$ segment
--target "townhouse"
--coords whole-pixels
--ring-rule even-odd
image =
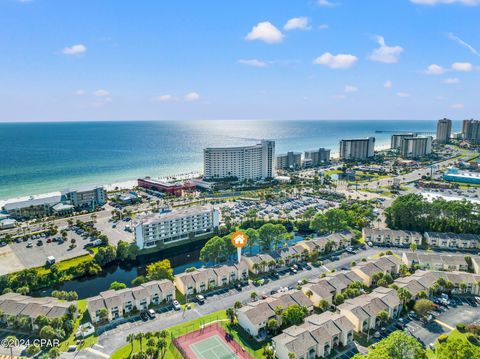
[[[60,318],[67,314],[68,308],[72,305],[76,307],[76,302],[61,301],[53,297],[43,297],[37,298],[23,295],[11,292],[0,295],[0,313],[2,313],[0,317],[0,322],[8,323],[8,317],[14,317],[18,318],[23,317],[30,319],[32,329],[35,328],[34,322],[37,317],[44,316],[51,319]]]
[[[305,323],[299,326],[293,326],[284,330],[282,334],[276,336],[272,339],[276,352],[277,359],[290,359],[291,353],[293,353],[295,358],[300,358],[307,359],[328,356],[332,350],[340,345],[346,346],[353,342],[353,324],[344,316],[337,313],[326,312],[321,314],[316,314],[305,318]]]
[[[397,318],[401,310],[401,303],[396,293],[396,289],[379,287],[375,289],[370,293],[361,295],[352,299],[348,299],[342,304],[337,307],[338,312],[348,318],[354,327],[354,331],[359,333],[379,327],[382,323],[378,313],[383,311],[387,312],[389,318]]]
[[[336,251],[348,247],[355,235],[349,231],[344,231],[335,233],[322,236],[316,237],[310,240],[305,240],[297,243],[310,253],[322,253]]]
[[[281,316],[277,308],[285,309],[292,305],[298,305],[306,308],[310,314],[313,310],[313,304],[302,291],[292,290],[285,293],[278,293],[260,301],[250,303],[237,310],[237,316],[239,325],[248,333],[252,336],[258,338],[266,335],[266,327],[269,320],[276,319],[281,325]]]
[[[389,274],[393,277],[397,276],[399,272],[400,266],[402,264],[401,260],[393,255],[387,255],[368,261],[359,263],[351,269],[352,271],[360,277],[365,285],[369,287],[374,284],[374,276],[378,273]]]
[[[242,261],[246,263],[250,272],[256,274],[269,271],[269,270],[273,269],[276,264],[275,259],[271,255],[267,254],[258,254],[258,255],[242,257]]]
[[[411,268],[416,267],[423,269],[441,270],[448,271],[468,271],[469,267],[464,255],[445,254],[429,253],[404,252],[402,255],[402,262],[406,265]]]
[[[307,295],[314,305],[318,307],[323,299],[324,300],[331,304],[334,296],[343,292],[348,286],[354,282],[358,282],[363,283],[363,279],[354,272],[350,270],[351,271],[342,271],[328,274],[326,277],[313,279],[303,286],[302,287],[302,291]]]
[[[480,249],[480,235],[476,234],[463,234],[447,233],[429,232],[425,232],[425,237],[427,244],[433,248],[452,249],[461,249],[465,250]]]
[[[143,311],[147,309],[152,305],[158,305],[162,303],[174,301],[175,297],[175,285],[169,280],[161,280],[157,281],[151,281],[136,287],[123,289],[118,291],[112,290],[101,292],[98,296],[92,297],[87,300],[87,309],[94,324],[102,320],[106,320],[111,321],[123,317],[129,313],[136,310]]]
[[[366,243],[371,242],[376,245],[382,245],[403,247],[407,247],[415,243],[419,247],[422,243],[422,234],[418,232],[410,231],[399,230],[383,229],[363,228],[362,235]]]
[[[248,278],[248,272],[249,268],[247,262],[242,259],[240,263],[232,265],[225,265],[209,268],[200,268],[190,272],[186,272],[176,275],[174,282],[177,289],[183,294],[191,295],[192,294],[205,292],[214,288],[228,285],[233,282],[240,280],[244,280]]]
[[[308,253],[308,251],[305,247],[300,244],[295,244],[297,245],[282,248],[270,253],[271,257],[277,262],[281,259],[285,265],[290,265],[290,264],[305,260]]]

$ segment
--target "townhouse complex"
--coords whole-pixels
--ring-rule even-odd
[[[201,206],[196,206],[192,207],[188,207],[166,212],[148,214],[138,217],[134,223],[136,244],[140,249],[173,243],[180,244],[188,239],[193,240],[198,237],[213,233],[219,224],[219,214],[217,210]]]
[[[102,320],[106,320],[110,321],[115,319],[120,318],[133,311],[142,311],[148,309],[150,305],[158,305],[164,302],[172,302],[175,298],[175,285],[169,280],[162,280],[158,281],[151,281],[136,287],[119,290],[110,290],[102,292],[97,296],[87,299],[87,309],[90,315],[92,322],[96,323]]]
[[[232,265],[224,265],[211,268],[202,268],[189,272],[182,273],[176,276],[174,282],[176,287],[180,293],[189,295],[197,293],[201,293],[213,288],[224,286],[239,280],[244,280],[248,279],[248,267],[245,261],[243,259],[240,263]]]
[[[18,318],[25,317],[30,320],[33,329],[35,326],[35,320],[40,316],[44,316],[51,319],[60,318],[67,314],[69,307],[73,305],[76,307],[76,302],[61,301],[53,297],[43,297],[37,298],[23,295],[11,292],[0,295],[0,313],[1,311],[0,321],[8,323],[8,317],[14,317]]]
[[[402,247],[407,247],[414,243],[418,246],[425,244],[436,249],[460,249],[464,250],[475,249],[480,249],[480,234],[464,234],[448,233],[426,232],[422,235],[420,232],[400,230],[382,229],[364,228],[362,231],[362,235],[366,243],[371,242],[376,245],[388,245]]]
[[[449,254],[426,253],[404,252],[402,255],[402,259],[403,263],[409,267],[415,267],[422,269],[436,270],[453,271],[468,271],[469,267],[465,255]]]

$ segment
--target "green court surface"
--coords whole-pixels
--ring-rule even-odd
[[[192,350],[198,359],[229,359],[238,358],[228,345],[219,338],[217,334],[216,336],[211,337],[190,345],[191,350]]]

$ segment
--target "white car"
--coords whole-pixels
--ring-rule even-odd
[[[181,308],[180,303],[176,300],[175,299],[172,303],[175,310],[181,310]]]

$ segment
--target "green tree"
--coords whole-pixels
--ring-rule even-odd
[[[275,319],[270,319],[267,323],[267,329],[274,335],[275,335],[279,327],[279,324],[277,320]]]
[[[156,280],[167,279],[172,280],[174,279],[173,272],[170,261],[168,259],[164,259],[164,260],[153,263],[147,265],[146,270],[148,280]]]
[[[127,288],[126,284],[116,281],[115,281],[110,284],[109,289],[115,290],[119,290]]]
[[[308,313],[308,311],[305,307],[294,304],[289,306],[283,311],[282,316],[282,322],[285,326],[298,325],[302,324],[305,317]]]
[[[395,331],[387,337],[375,344],[375,347],[371,347],[368,353],[365,355],[358,354],[353,357],[355,359],[426,359],[426,355],[421,345],[414,337],[407,334],[402,331]]]
[[[8,335],[2,343],[3,347],[7,349],[10,349],[10,357],[13,358],[13,348],[17,347],[18,345],[17,346],[18,339],[13,335]]]
[[[259,237],[259,242],[263,250],[268,250],[278,248],[279,244],[290,237],[285,227],[281,224],[276,224],[268,223],[261,226],[258,231]]]
[[[421,317],[426,317],[428,313],[429,312],[434,309],[434,305],[433,302],[427,299],[421,299],[416,301],[414,307],[414,311]]]
[[[245,234],[247,235],[249,239],[248,240],[249,252],[252,253],[253,253],[253,248],[257,243],[258,245],[259,235],[259,234],[257,230],[252,228],[249,228],[245,230]]]
[[[467,359],[480,358],[480,347],[474,345],[468,341],[457,338],[448,337],[446,341],[438,345],[437,346],[435,354],[437,359]]]

